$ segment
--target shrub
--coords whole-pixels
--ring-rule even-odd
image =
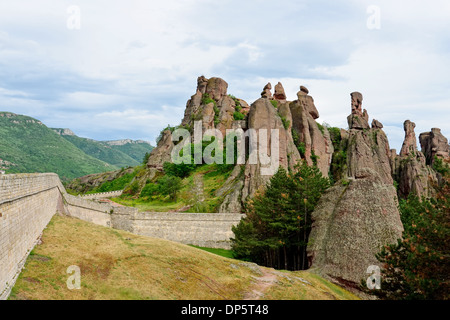
[[[284,117],[280,117],[284,127],[286,130],[288,129],[290,125],[290,121],[288,120]]]
[[[176,201],[178,192],[181,190],[182,186],[182,182],[181,178],[173,176],[166,175],[158,180],[158,191],[163,195],[167,195],[169,196],[171,201]]]
[[[168,175],[177,177],[182,178],[188,177],[190,173],[196,169],[196,165],[194,164],[187,164],[183,163],[179,164],[175,164],[170,162],[165,162],[163,165],[164,172]]]
[[[270,100],[270,101],[274,108],[278,108],[278,101],[276,100]]]
[[[236,120],[243,120],[245,119],[245,115],[240,112],[236,111],[235,111],[233,115],[235,121]]]

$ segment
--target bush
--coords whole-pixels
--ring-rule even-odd
[[[197,166],[194,164],[186,164],[182,163],[180,164],[176,164],[169,162],[165,162],[163,165],[164,172],[168,175],[177,177],[182,178],[188,177],[190,173],[195,170]]]
[[[286,130],[288,129],[290,125],[290,121],[288,120],[284,117],[280,117],[284,127]]]
[[[215,107],[216,105],[216,103],[214,99],[212,99],[208,93],[204,93],[206,94],[203,94],[201,103],[203,104],[201,105],[208,105],[206,104],[213,103]]]
[[[158,185],[154,183],[149,183],[145,185],[145,186],[142,190],[140,196],[140,197],[144,197],[148,198],[153,199],[154,196],[158,195],[159,189]]]
[[[167,195],[169,196],[171,201],[176,201],[178,192],[181,190],[182,186],[182,182],[181,178],[173,176],[166,175],[158,180],[158,191],[163,195]]]
[[[233,114],[234,120],[243,120],[245,119],[245,115],[240,112],[236,111]]]
[[[274,108],[278,108],[278,101],[276,100],[270,100],[270,101]]]

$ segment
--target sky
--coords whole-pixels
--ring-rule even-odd
[[[187,101],[196,91],[197,76],[221,77],[229,84],[228,93],[252,103],[257,99],[266,83],[282,83],[289,100],[295,100],[300,85],[307,86],[320,114],[319,122],[343,128],[348,127],[346,118],[351,112],[350,93],[356,91],[364,95],[363,105],[370,117],[383,123],[392,148],[400,150],[404,137],[403,122],[408,119],[416,123],[416,136],[437,126],[450,139],[450,0],[411,1],[397,0],[306,0],[284,1],[186,0],[180,1],[108,0],[0,0],[0,111],[8,111],[37,118],[49,127],[70,128],[79,136],[100,140],[141,139],[153,143],[161,130],[168,125],[180,125]]]

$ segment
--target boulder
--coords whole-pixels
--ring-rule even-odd
[[[300,86],[300,90],[297,94],[298,100],[306,111],[311,115],[313,119],[318,119],[319,117],[319,113],[315,106],[314,101],[312,97],[308,95],[309,91],[306,87],[302,86]]]
[[[147,167],[154,170],[159,171],[163,171],[163,164],[166,162],[171,162],[171,154],[174,144],[172,141],[172,134],[170,130],[164,130],[162,137],[158,142],[156,147],[151,152],[147,163]]]
[[[381,129],[383,128],[383,124],[377,120],[373,119],[372,123],[371,125],[372,129]]]

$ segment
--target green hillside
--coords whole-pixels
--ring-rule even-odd
[[[87,154],[93,157],[115,166],[120,167],[136,166],[139,165],[140,161],[139,162],[131,157],[120,150],[111,146],[110,146],[105,143],[86,138],[79,137],[75,135],[61,135],[62,137],[70,142],[83,151]]]
[[[39,121],[28,116],[18,115],[8,112],[0,112],[0,170],[4,170],[8,173],[39,172],[55,172],[64,180],[72,179],[78,177],[99,172],[111,171],[118,168],[88,155],[71,143],[47,127]]]
[[[105,141],[104,143],[108,145],[112,148],[120,151],[126,154],[140,163],[141,163],[146,153],[149,153],[155,148],[148,143],[144,141],[133,141],[129,140],[125,143],[117,143],[117,141]]]

